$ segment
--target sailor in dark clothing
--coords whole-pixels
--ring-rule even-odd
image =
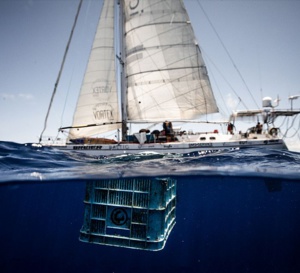
[[[166,120],[163,124],[163,128],[165,131],[166,136],[170,135],[169,136],[173,134],[172,122],[171,124],[171,122]]]
[[[166,138],[167,136],[167,141],[173,140],[174,138],[174,134],[172,126],[172,123],[171,122],[166,120],[163,124],[163,128],[165,132]]]
[[[256,130],[257,134],[261,134],[262,132],[262,126],[259,121],[256,126]]]
[[[229,133],[233,135],[234,134],[233,131],[234,127],[235,127],[232,123],[228,123],[227,130]]]

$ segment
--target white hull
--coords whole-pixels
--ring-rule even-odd
[[[242,148],[264,148],[282,150],[286,150],[287,147],[281,138],[274,138],[261,135],[253,136],[250,138],[243,138],[238,135],[234,136],[213,134],[205,134],[205,138],[208,139],[214,138],[214,140],[206,140],[202,141],[199,139],[203,139],[203,135],[198,135],[196,140],[193,141],[186,139],[182,141],[155,143],[146,143],[142,144],[136,143],[100,144],[67,144],[63,145],[45,144],[42,146],[50,146],[68,152],[84,153],[90,156],[100,157],[101,156],[119,155],[130,154],[155,153],[162,154],[181,154],[214,152],[218,151]]]

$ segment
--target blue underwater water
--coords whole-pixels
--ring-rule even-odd
[[[48,148],[35,148],[29,145],[6,142],[0,142],[0,252],[0,272],[147,272],[278,272],[293,273],[300,272],[300,260],[298,255],[300,248],[300,154],[295,152],[257,149],[248,149],[198,155],[149,155],[96,158],[92,158],[76,154],[65,154],[57,150]],[[101,179],[152,178],[169,178],[177,179],[176,202],[176,223],[168,238],[164,249],[159,251],[149,251],[132,249],[81,242],[78,238],[84,221],[86,186],[89,182]]]

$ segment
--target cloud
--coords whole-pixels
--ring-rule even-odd
[[[226,104],[229,109],[235,109],[237,107],[238,103],[238,99],[233,97],[231,93],[230,93],[226,95]]]
[[[26,100],[31,100],[35,97],[31,94],[28,94],[20,93],[19,92],[18,97]]]
[[[35,97],[31,94],[21,93],[16,94],[0,93],[0,98],[3,100],[8,100],[12,101],[19,100],[33,100],[34,98]]]
[[[6,100],[14,100],[15,99],[15,95],[11,94],[1,93],[0,95],[1,99]]]

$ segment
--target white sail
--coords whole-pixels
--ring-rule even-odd
[[[116,124],[114,123],[120,120],[119,113],[118,98],[116,85],[115,66],[114,31],[114,1],[110,0],[105,0],[103,6],[100,19],[89,59],[77,104],[76,110],[74,115],[72,127],[88,126],[88,125],[108,123],[113,123],[113,124],[102,126],[91,126],[84,128],[74,128],[70,130],[69,138],[87,137],[116,129],[120,127],[120,124]]]
[[[166,119],[174,120],[193,119],[203,114],[219,112],[212,92],[205,65],[195,38],[184,4],[181,0],[125,0],[125,38],[126,58],[125,62],[128,93],[127,104],[127,114],[129,121],[146,120],[160,121]]]

